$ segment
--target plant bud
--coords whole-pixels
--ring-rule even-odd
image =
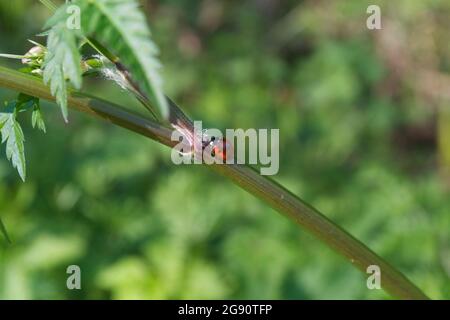
[[[30,64],[33,60],[38,59],[43,57],[45,51],[43,47],[39,46],[34,46],[26,53],[24,58],[21,60],[23,64]]]

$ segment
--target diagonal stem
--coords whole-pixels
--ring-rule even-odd
[[[360,241],[356,239],[317,210],[272,180],[258,174],[253,168],[243,165],[212,165],[208,167],[229,179],[239,186],[306,229],[335,251],[343,256],[364,273],[369,265],[378,265],[381,271],[381,284],[384,290],[394,297],[402,299],[429,299],[426,295],[401,273],[372,251]],[[170,147],[178,143],[177,141],[171,141],[172,130],[153,121],[127,111],[112,103],[76,92],[71,92],[68,103],[74,109],[99,117],[112,123],[150,138]],[[48,89],[39,78],[20,73],[0,66],[0,86],[44,99],[54,101]]]

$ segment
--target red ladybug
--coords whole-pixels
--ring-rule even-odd
[[[214,158],[216,156],[223,160],[224,162],[228,159],[232,159],[234,155],[234,150],[232,144],[229,142],[224,138],[217,139],[213,136],[210,140],[208,144],[210,146],[211,150],[211,154]]]

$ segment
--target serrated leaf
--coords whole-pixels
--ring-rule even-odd
[[[46,132],[46,128],[43,116],[40,109],[39,105],[36,105],[33,110],[32,115],[32,126],[33,128],[37,127],[37,128],[45,133]]]
[[[19,123],[15,119],[11,121],[11,131],[8,139],[6,143],[6,153],[8,160],[11,160],[13,167],[16,168],[19,174],[23,181],[25,181],[26,173],[26,166],[24,148],[24,135]]]
[[[144,91],[158,108],[162,116],[167,118],[168,114],[168,105],[162,89],[162,81],[159,74],[160,64],[156,56],[158,52],[157,47],[151,39],[151,34],[144,15],[140,10],[138,1],[134,0],[78,0],[76,3],[81,6],[81,21],[84,32],[87,35],[93,34],[95,38],[108,47],[120,58],[122,63],[131,71],[133,77],[140,85]]]
[[[22,129],[20,125],[17,121],[15,112],[2,112],[0,115],[1,134],[2,138],[2,143],[6,142],[6,155],[8,160],[10,160],[14,168],[16,168],[22,180],[25,181],[26,173],[26,167],[24,145],[24,135]],[[13,103],[15,107],[15,102],[9,104],[6,111],[9,111],[8,107],[10,108]]]
[[[22,112],[27,110],[32,109],[32,126],[33,128],[37,127],[40,131],[41,129],[45,134],[46,128],[43,116],[40,109],[40,105],[39,98],[35,97],[22,93],[18,94],[17,102],[15,108],[16,112]]]
[[[4,110],[1,111],[0,116],[0,132],[2,137],[2,141],[0,142],[4,143],[8,139],[11,132],[11,127],[13,122],[12,119],[15,119],[16,113],[15,114],[17,102],[16,101],[12,101],[7,104]]]
[[[77,37],[79,32],[76,30],[69,30],[66,25],[67,15],[65,9],[67,8],[64,6],[57,10],[53,16],[47,22],[46,27],[52,27],[48,32],[47,41],[47,51],[43,65],[43,79],[45,84],[50,84],[51,95],[55,96],[57,103],[60,107],[66,123],[68,118],[67,101],[67,89],[66,78],[78,90],[81,86],[82,80],[81,76],[82,72],[80,63],[81,59],[77,46]]]

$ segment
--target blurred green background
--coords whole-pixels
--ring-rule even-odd
[[[357,1],[287,1],[265,0],[228,1],[210,0],[143,1],[155,40],[160,45],[166,91],[195,119],[203,119],[207,126],[222,128],[280,128],[280,172],[274,178],[333,219],[402,271],[432,298],[450,299],[450,34],[450,2],[446,0]],[[22,115],[26,139],[27,183],[23,183],[4,155],[4,145],[0,162],[0,214],[14,242],[9,246],[0,238],[0,298],[8,299],[199,298],[316,299],[390,298],[381,290],[367,290],[366,277],[316,239],[250,195],[201,166],[174,166],[170,160],[170,150],[138,135],[72,111],[69,124],[64,124],[58,108],[48,103],[43,105],[47,124],[47,135],[30,128],[28,115]],[[37,0],[0,1],[0,52],[22,54],[31,47],[26,40],[39,32],[49,13]],[[130,106],[133,100],[105,80],[85,81],[86,90]],[[369,31],[366,26],[368,4],[380,4],[383,30]],[[66,267],[72,264],[81,266],[82,290],[66,289]],[[0,101],[14,99],[17,93],[0,90]],[[2,59],[0,64],[18,69],[19,63]]]

